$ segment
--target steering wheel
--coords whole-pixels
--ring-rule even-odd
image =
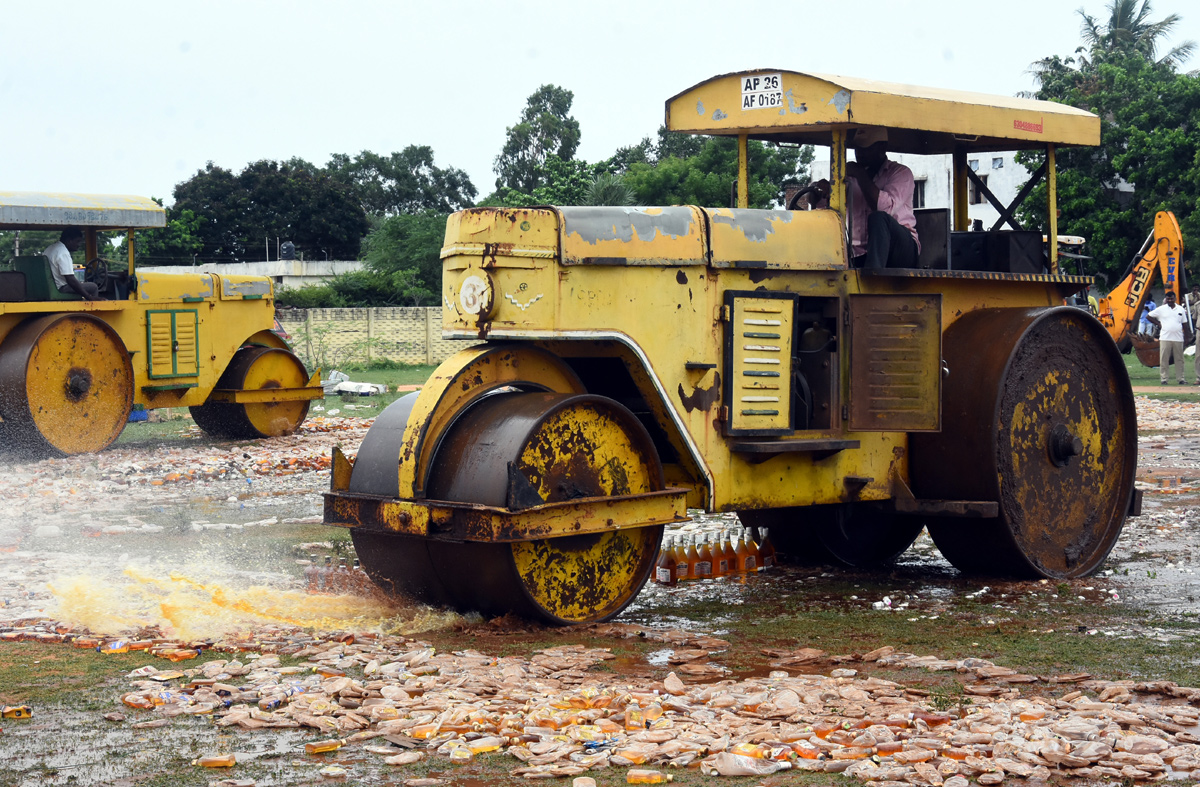
[[[799,210],[798,205],[801,198],[811,194],[816,194],[820,192],[819,188],[814,184],[810,184],[793,194],[785,206],[787,210]],[[807,209],[812,210],[811,200]]]
[[[85,281],[95,283],[102,288],[106,285],[108,276],[108,267],[106,261],[97,257],[86,263],[85,270]]]

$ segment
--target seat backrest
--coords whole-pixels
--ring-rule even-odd
[[[918,267],[925,269],[945,269],[949,266],[950,210],[945,208],[922,208],[914,210],[917,234],[920,241],[920,252],[918,258]]]
[[[18,256],[12,259],[13,270],[23,273],[25,277],[26,299],[32,301],[59,300],[81,300],[80,296],[73,293],[63,293],[59,291],[53,279],[48,258],[43,255]]]

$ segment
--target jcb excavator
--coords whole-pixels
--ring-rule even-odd
[[[1153,230],[1131,263],[1126,275],[1113,290],[1099,300],[1098,317],[1124,354],[1132,347],[1142,364],[1149,367],[1158,367],[1158,339],[1139,334],[1137,330],[1142,309],[1148,297],[1155,270],[1159,270],[1165,290],[1174,292],[1178,303],[1183,304],[1186,289],[1184,269],[1182,265],[1183,245],[1181,231],[1173,212],[1163,211],[1156,214]]]

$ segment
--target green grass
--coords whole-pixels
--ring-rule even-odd
[[[1122,356],[1133,387],[1144,386],[1160,387],[1160,376],[1158,367],[1146,367],[1141,364],[1134,352]],[[1140,393],[1137,395],[1145,395],[1157,398],[1180,401],[1200,401],[1200,387],[1190,386],[1180,386],[1176,385],[1177,375],[1173,365],[1170,378],[1171,384],[1167,386],[1161,386],[1161,392]],[[1185,357],[1184,367],[1185,378],[1189,383],[1194,381],[1193,357]]]

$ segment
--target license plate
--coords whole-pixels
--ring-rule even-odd
[[[783,106],[783,95],[781,87],[781,75],[777,73],[746,76],[742,78],[742,111],[761,109],[777,108]]]

